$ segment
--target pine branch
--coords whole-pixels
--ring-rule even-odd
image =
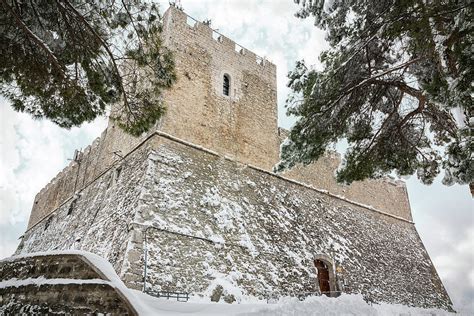
[[[347,95],[356,89],[373,82],[377,79],[393,72],[404,68],[409,66],[410,65],[419,61],[423,58],[419,57],[416,58],[386,70],[371,77],[363,80],[346,91],[343,93]]]
[[[6,0],[1,0],[2,3],[8,10],[13,16],[15,20],[15,22],[25,34],[31,40],[38,46],[46,53],[48,59],[51,63],[58,71],[61,77],[64,78],[66,77],[64,70],[54,54],[46,44],[30,30],[26,24],[22,20],[11,6],[7,4]]]
[[[142,45],[141,38],[140,38],[138,30],[137,30],[135,25],[134,20],[127,6],[126,7],[126,3],[122,0],[121,2],[129,18],[131,23],[134,30],[137,35],[138,40],[139,42],[139,46],[142,47]]]
[[[132,110],[129,103],[128,97],[123,84],[123,81],[114,56],[107,44],[89,23],[82,14],[77,11],[67,0],[56,0],[57,3],[64,8],[59,1],[64,2],[68,7],[75,15],[86,27],[94,36],[97,42],[104,48],[108,55],[111,60],[114,70],[116,74],[116,78],[119,84],[119,88],[121,92],[123,97],[124,103],[129,112],[132,113]]]

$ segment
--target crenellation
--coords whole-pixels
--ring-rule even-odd
[[[250,65],[255,68],[257,63],[256,63],[258,56],[254,52],[250,51],[245,51],[244,57],[242,58],[242,62],[245,61]]]
[[[212,38],[217,42],[221,42],[221,34],[216,31],[213,31],[212,34]]]
[[[201,22],[196,22],[195,26],[194,27],[196,30],[198,32],[207,38],[212,39],[213,37],[213,33],[217,33],[212,28],[205,24]]]
[[[70,178],[71,174],[70,175],[71,170],[70,168],[66,168],[61,171],[61,177],[62,181],[56,199],[57,203],[55,204],[59,205],[68,198],[69,194],[72,190],[71,186],[72,182]]]
[[[341,161],[341,155],[334,151],[327,151],[321,159],[309,165],[299,165],[282,173],[286,176],[328,191],[332,193],[385,211],[389,213],[411,221],[412,217],[406,189],[406,183],[401,180],[397,180],[393,179],[388,176],[379,179],[359,181],[355,182],[350,185],[340,184],[336,182],[335,173]],[[289,135],[287,130],[280,128],[278,134],[281,142]],[[319,175],[317,178],[313,175]]]
[[[235,52],[236,52],[241,55],[245,55],[246,53],[246,52],[245,48],[236,43],[235,44],[234,48]]]
[[[101,152],[105,142],[103,142],[107,131],[104,131],[101,136],[95,139],[92,144],[88,146],[82,151],[76,151],[76,157],[63,169],[44,187],[40,190],[35,199],[32,209],[28,227],[30,227],[46,216],[74,194],[75,191],[81,188],[100,174],[103,170],[103,161],[100,160]],[[98,164],[102,166],[97,168]]]
[[[233,41],[229,38],[223,35],[221,35],[219,39],[218,45],[222,45],[219,48],[219,50],[225,53],[226,52],[235,52],[235,42]]]
[[[90,182],[94,179],[96,175],[95,172],[96,168],[95,168],[98,163],[98,159],[99,153],[100,143],[96,139],[92,144],[92,145],[88,154],[87,163],[84,178],[84,182],[85,184]]]
[[[187,26],[188,26],[193,29],[195,29],[197,24],[198,24],[198,21],[193,18],[190,16],[186,15],[186,22]]]
[[[53,186],[52,194],[53,202],[52,204],[54,208],[56,208],[60,205],[62,201],[60,198],[60,194],[63,188],[63,184],[66,179],[64,179],[63,174],[60,173],[55,179],[55,183],[54,181]]]
[[[82,187],[85,183],[86,173],[87,166],[90,158],[90,146],[88,146],[84,149],[82,158],[79,164],[78,165],[78,169],[76,182],[78,187]]]
[[[93,141],[92,146],[95,147],[99,146],[100,144],[100,137],[96,137]]]
[[[181,37],[191,37],[193,41],[200,44],[210,50],[216,51],[220,54],[232,54],[232,51],[238,55],[238,60],[242,66],[254,71],[263,71],[272,80],[272,76],[276,75],[276,66],[265,58],[257,55],[251,51],[245,48],[231,39],[211,28],[210,26],[196,20],[180,10],[168,10],[164,16],[164,23],[165,27],[164,36],[167,41],[177,33],[181,33]],[[173,35],[169,34],[173,31]]]

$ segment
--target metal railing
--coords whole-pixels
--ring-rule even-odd
[[[192,294],[185,292],[178,292],[158,291],[148,290],[144,293],[146,293],[155,297],[160,298],[175,299],[180,302],[187,302]]]

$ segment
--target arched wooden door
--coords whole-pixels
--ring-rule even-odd
[[[329,272],[329,268],[327,264],[324,261],[320,260],[315,260],[314,262],[318,272],[318,279],[320,291],[323,294],[330,296],[330,285]]]

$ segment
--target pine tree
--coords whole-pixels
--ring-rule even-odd
[[[472,51],[473,47],[473,18],[471,1],[419,0],[381,0],[377,1],[357,0],[296,0],[300,7],[297,16],[301,18],[314,17],[316,26],[327,31],[327,39],[331,48],[320,55],[323,71],[318,71],[301,60],[289,74],[289,86],[293,90],[287,101],[288,113],[299,117],[282,147],[281,160],[275,169],[280,171],[299,163],[308,164],[318,159],[331,145],[342,139],[346,139],[349,145],[337,174],[338,181],[348,183],[369,178],[377,178],[395,171],[400,175],[416,174],[421,181],[429,185],[443,167],[445,171],[444,184],[474,182],[474,166],[468,118],[474,114],[472,105],[473,85]],[[453,109],[464,113],[464,122],[456,122],[452,114]]]
[[[18,111],[29,113],[36,118],[47,118],[62,127],[69,128],[103,115],[113,104],[113,115],[121,127],[133,135],[138,135],[149,129],[162,114],[164,107],[160,97],[163,90],[171,86],[175,79],[174,64],[171,53],[163,46],[159,35],[162,27],[157,6],[141,0],[125,1],[99,0],[0,0],[0,93],[11,101],[13,108]]]

